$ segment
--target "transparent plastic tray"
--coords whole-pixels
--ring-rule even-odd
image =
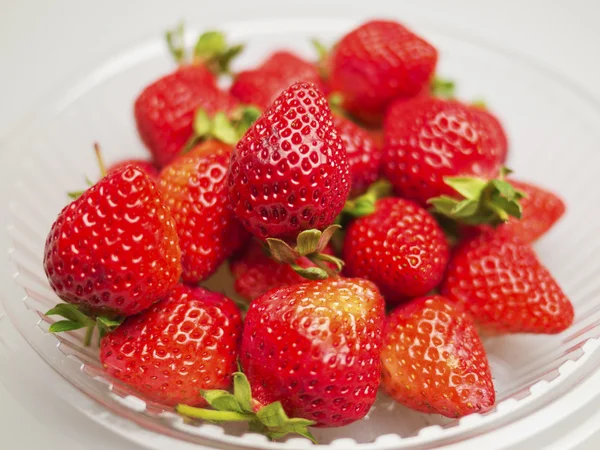
[[[520,178],[554,187],[564,198],[569,208],[565,217],[535,248],[577,307],[574,326],[558,336],[513,335],[485,340],[497,391],[497,406],[491,412],[455,420],[412,412],[381,395],[366,420],[338,429],[314,429],[321,446],[349,449],[431,448],[443,444],[454,443],[505,427],[553,402],[590,375],[600,364],[599,342],[600,330],[600,211],[596,206],[600,198],[595,183],[600,165],[600,107],[572,82],[521,56],[497,48],[443,27],[417,23],[411,25],[435,44],[441,53],[439,74],[457,81],[462,99],[482,99],[504,120],[511,143],[510,166]],[[296,436],[275,444],[258,435],[246,432],[244,426],[193,425],[155,404],[148,403],[102,373],[95,348],[82,348],[79,334],[52,335],[46,332],[50,320],[42,314],[58,301],[47,284],[42,265],[43,248],[48,229],[67,200],[65,192],[84,186],[84,174],[94,177],[97,173],[91,145],[95,140],[101,144],[107,160],[146,154],[137,136],[132,115],[133,100],[144,85],[174,67],[161,40],[156,38],[131,46],[46,101],[18,128],[2,151],[0,188],[1,219],[7,230],[0,235],[1,251],[9,251],[9,262],[0,261],[1,296],[6,312],[21,334],[53,369],[112,413],[126,418],[143,427],[179,439],[216,448],[306,448],[313,444]],[[238,68],[252,65],[274,48],[288,47],[311,56],[310,38],[316,36],[329,43],[354,24],[346,20],[317,19],[309,21],[286,20],[232,23],[221,26],[233,40],[248,41],[248,48],[237,63]],[[230,290],[226,269],[211,280],[220,290]],[[114,432],[127,433],[120,420],[113,422]],[[197,32],[190,31],[190,44]]]

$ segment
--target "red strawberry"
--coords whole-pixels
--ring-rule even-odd
[[[484,412],[494,405],[495,393],[490,369],[485,352],[472,319],[442,296],[432,296],[417,299],[394,310],[387,319],[384,334],[384,343],[381,355],[382,365],[382,384],[386,392],[397,401],[410,408],[426,413],[435,413],[450,417],[459,417],[478,412]]]
[[[107,173],[111,173],[129,165],[135,165],[149,176],[150,178],[155,179],[158,177],[158,170],[155,165],[151,162],[146,160],[140,159],[128,159],[119,161],[113,164],[107,168]]]
[[[292,269],[290,265],[281,263],[268,256],[264,248],[257,241],[252,241],[243,254],[239,255],[231,261],[230,266],[231,271],[235,279],[235,289],[241,296],[250,301],[260,296],[271,289],[307,282],[308,280]],[[303,268],[314,267],[314,264],[306,257],[300,257],[294,263]],[[331,248],[327,247],[322,252],[326,254],[332,254]]]
[[[155,183],[137,166],[126,166],[104,177],[61,211],[48,234],[44,255],[44,266],[50,285],[60,298],[79,307],[81,311],[95,315],[126,316],[139,313],[161,298],[178,280],[181,274],[181,255],[174,221],[169,211],[162,201]],[[51,331],[64,331],[86,326],[91,330],[94,325],[93,320],[73,316],[77,313],[64,305],[59,305],[58,309],[51,310],[50,314],[60,314],[77,323],[65,328],[55,328]]]
[[[351,176],[351,191],[353,196],[361,194],[374,182],[379,178],[381,161],[382,155],[380,146],[377,145],[371,133],[347,119],[334,114],[334,125],[343,140],[348,158]]]
[[[226,93],[222,92],[215,86],[214,81],[206,82],[206,69],[201,66],[182,66],[174,72],[158,80],[145,88],[136,100],[134,110],[137,127],[143,141],[150,151],[157,165],[161,167],[173,160],[181,151],[193,134],[193,123],[195,111],[201,108],[211,115],[219,111],[230,112],[237,106],[237,102]]]
[[[430,81],[435,70],[438,55],[435,48],[400,24],[392,21],[376,20],[366,23],[353,30],[342,38],[334,48],[329,61],[331,90],[342,92],[344,100],[344,108],[359,117],[370,122],[380,121],[388,104],[397,97],[411,97],[420,92]]]
[[[298,81],[311,82],[320,87],[320,77],[315,65],[288,51],[278,51],[273,54],[256,69],[244,71],[237,74],[230,90],[231,94],[241,102],[250,105],[255,105],[262,109],[266,109],[276,100],[279,95],[293,83]]]
[[[391,106],[386,116],[385,129],[385,142],[383,150],[383,169],[386,176],[392,183],[398,195],[426,204],[429,199],[443,195],[455,195],[455,190],[444,182],[444,177],[472,176],[487,179],[496,178],[500,168],[499,144],[486,125],[480,118],[480,111],[474,107],[450,100],[444,100],[431,97],[416,99],[410,102]]]
[[[473,111],[479,114],[480,118],[485,124],[487,128],[492,135],[494,140],[498,146],[498,153],[500,162],[505,163],[508,156],[508,138],[502,125],[498,118],[485,108],[477,107]]]
[[[348,276],[368,278],[377,285],[388,302],[396,303],[410,297],[420,296],[429,292],[441,282],[449,257],[449,249],[443,232],[433,217],[425,210],[413,202],[398,198],[385,198],[375,202],[375,212],[355,220],[348,228],[344,242],[343,255],[346,264],[345,272]]]
[[[281,288],[261,296],[252,303],[246,316],[240,359],[252,387],[254,398],[263,405],[280,400],[288,415],[313,420],[320,426],[342,426],[362,418],[369,410],[375,399],[379,383],[381,336],[384,318],[384,303],[375,286],[366,280],[354,279],[329,279]]]
[[[317,88],[312,83],[296,83],[286,89],[245,134],[232,154],[228,177],[229,197],[235,214],[248,230],[261,239],[269,237],[293,240],[301,231],[314,228],[322,229],[330,225],[341,210],[348,195],[350,180],[347,157],[343,143],[335,129],[327,102]]]
[[[231,150],[231,146],[215,140],[209,140],[197,146],[189,152],[179,157],[160,173],[159,184],[164,202],[170,210],[176,223],[182,255],[183,281],[190,283],[196,283],[208,277],[235,251],[239,249],[248,235],[229,208],[227,195],[226,176]]]
[[[227,389],[231,386],[232,376],[237,367],[238,347],[242,329],[242,322],[239,310],[231,300],[218,293],[213,293],[202,288],[178,285],[171,289],[164,299],[139,315],[126,319],[117,330],[105,336],[101,342],[100,361],[108,374],[124,382],[151,400],[170,406],[183,402],[195,405],[205,405],[201,389]]]
[[[561,218],[565,211],[565,205],[561,199],[553,193],[531,184],[514,180],[509,180],[513,187],[525,193],[525,197],[520,201],[522,208],[522,215],[521,219],[511,218],[503,227],[509,229],[524,243],[532,243],[544,234]]]
[[[540,262],[531,247],[522,243],[507,230],[501,228],[496,230],[487,230],[476,236],[463,241],[454,251],[440,291],[451,300],[462,306],[482,326],[495,333],[559,333],[571,325],[574,315],[573,306],[549,272]]]

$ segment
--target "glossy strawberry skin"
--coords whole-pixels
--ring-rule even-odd
[[[219,90],[215,83],[213,75],[201,66],[182,66],[172,73],[163,77],[146,87],[135,101],[134,114],[138,131],[142,140],[152,155],[157,167],[163,167],[173,160],[180,152],[192,135],[193,131],[192,127],[195,111],[200,107],[205,109],[209,115],[220,111],[231,112],[237,105],[237,101],[228,94]]]
[[[473,176],[487,179],[496,178],[500,167],[500,147],[496,134],[491,132],[487,122],[483,121],[478,110],[474,107],[454,101],[428,97],[391,105],[386,115],[385,126],[385,140],[383,150],[383,170],[385,175],[392,183],[397,194],[402,197],[412,199],[425,205],[428,199],[442,195],[456,196],[456,192],[444,182],[444,177]]]
[[[155,183],[137,166],[127,166],[107,175],[61,211],[53,225],[46,240],[44,256],[44,268],[51,286],[58,296],[66,302],[74,304],[91,313],[124,316],[135,314],[147,308],[162,297],[178,280],[181,274],[181,255],[174,221],[169,211],[162,201]]]
[[[475,108],[475,112],[479,114],[480,118],[486,125],[489,131],[494,137],[494,139],[498,146],[498,156],[501,163],[505,163],[508,157],[509,144],[506,132],[499,119],[492,113],[489,110],[481,108]]]
[[[523,243],[531,243],[535,241],[543,235],[564,215],[566,208],[564,203],[556,194],[535,185],[510,179],[510,182],[515,188],[527,194],[520,202],[522,209],[522,215],[521,219],[512,218],[503,227],[508,229],[520,239]]]
[[[182,256],[183,280],[188,283],[197,283],[207,278],[230,256],[243,245],[248,236],[241,224],[237,221],[229,207],[227,194],[226,177],[231,151],[231,146],[212,139],[197,146],[189,152],[179,157],[160,172],[159,187],[164,201],[176,222]]]
[[[129,165],[135,165],[144,172],[151,178],[156,181],[159,172],[155,165],[150,161],[145,160],[141,159],[128,159],[126,160],[119,161],[111,165],[107,169],[107,173],[111,173],[120,170],[120,169]]]
[[[441,282],[449,257],[449,248],[443,232],[433,217],[423,208],[411,201],[398,198],[386,198],[377,201],[375,213],[357,219],[349,225],[344,242],[343,257],[346,264],[344,273],[350,276],[367,278],[376,284],[388,303],[397,303],[411,297],[425,295]]]
[[[382,155],[381,152],[381,147],[377,145],[371,133],[347,119],[340,116],[334,115],[334,125],[343,140],[347,155],[350,169],[351,179],[351,196],[355,196],[364,193],[369,186],[379,178]]]
[[[139,315],[127,319],[115,331],[105,336],[101,341],[100,360],[106,372],[143,394],[150,400],[170,406],[182,403],[190,405],[206,405],[200,393],[200,389],[229,389],[232,382],[232,375],[237,369],[237,360],[242,327],[240,312],[231,300],[220,294],[208,291],[203,288],[178,285],[170,290],[164,299]]]
[[[332,90],[343,93],[344,107],[353,114],[369,122],[376,122],[380,120],[388,104],[397,97],[410,97],[416,95],[428,84],[434,73],[438,56],[435,48],[400,24],[392,21],[375,20],[365,23],[344,36],[333,49],[330,59],[330,81]]]
[[[431,296],[416,299],[395,309],[387,319],[384,334],[384,342],[381,355],[382,363],[382,386],[390,396],[407,407],[426,413],[435,413],[454,418],[488,410],[495,403],[495,393],[488,360],[472,319],[442,296]]]
[[[287,286],[308,282],[309,281],[298,274],[287,264],[279,263],[267,255],[259,243],[253,240],[248,246],[243,253],[235,256],[230,262],[230,269],[232,274],[235,279],[234,287],[237,293],[249,301],[253,300],[272,289]],[[294,262],[302,268],[314,267],[314,265],[307,257],[301,257]],[[325,254],[333,254],[332,249],[328,246],[321,252]]]
[[[280,400],[289,417],[300,417],[316,421],[318,426],[332,427],[345,425],[361,418],[366,414],[374,402],[380,379],[380,356],[384,311],[384,303],[375,286],[366,280],[354,279],[327,279],[272,290],[252,302],[246,316],[240,358],[243,369],[251,384],[254,397],[261,405]]]
[[[236,215],[248,230],[260,239],[269,237],[293,240],[302,230],[314,228],[322,229],[330,225],[342,209],[349,192],[350,180],[348,161],[343,142],[333,126],[331,114],[326,100],[314,85],[309,83],[296,83],[288,88],[254,124],[239,142],[232,155],[228,176],[229,198]]]
[[[530,246],[524,244],[508,230],[500,228],[495,230],[485,230],[478,235],[464,240],[454,251],[441,287],[441,293],[462,307],[475,319],[477,323],[488,331],[495,334],[512,333],[533,333],[552,334],[561,332],[570,326],[573,320],[574,313],[572,304],[549,272],[541,263]]]
[[[230,93],[243,104],[254,105],[264,110],[270,106],[284,90],[297,81],[311,82],[320,87],[321,83],[319,74],[315,65],[288,51],[277,51],[269,56],[260,66],[252,70],[243,71],[237,74],[235,80],[230,89]]]

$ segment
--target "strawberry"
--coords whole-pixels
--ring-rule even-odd
[[[299,81],[310,82],[320,87],[320,77],[315,65],[288,51],[277,51],[269,56],[260,66],[252,70],[243,71],[237,74],[229,92],[242,103],[256,106],[263,110],[269,107],[285,89],[295,82]]]
[[[160,167],[165,166],[179,154],[193,134],[193,125],[195,110],[202,108],[211,114],[221,111],[230,112],[237,106],[237,102],[226,93],[222,92],[212,83],[204,82],[198,72],[207,72],[202,66],[182,66],[174,72],[161,78],[145,88],[135,101],[134,113],[138,131],[144,143],[150,151],[156,164]]]
[[[455,195],[454,190],[444,182],[444,177],[471,176],[491,179],[496,177],[500,170],[499,147],[480,118],[478,109],[455,101],[429,97],[391,105],[386,115],[385,128],[385,141],[383,151],[383,169],[386,176],[392,183],[398,195],[426,204],[429,199],[443,195]]]
[[[454,251],[441,287],[442,294],[463,307],[484,328],[494,333],[558,333],[569,327],[573,320],[574,313],[572,304],[548,271],[539,260],[531,247],[523,243],[508,230],[501,228],[494,230],[487,230],[462,242]]]
[[[288,414],[317,422],[318,426],[342,426],[362,418],[374,402],[379,382],[381,338],[384,318],[384,302],[373,283],[360,279],[330,279],[280,288],[261,296],[250,305],[246,318],[240,356],[241,364],[252,386],[254,397],[259,403],[265,405],[279,400]]]
[[[498,139],[498,133],[490,127],[490,121],[483,118],[480,108],[455,101],[430,97],[414,99],[408,102],[397,102],[391,105],[386,116],[383,155],[383,172],[392,183],[397,194],[424,204],[433,204],[435,212],[467,225],[491,224],[496,225],[508,221],[510,216],[521,217],[521,208],[519,201],[523,195],[503,179],[510,171],[500,166],[502,144]]]
[[[374,182],[379,178],[381,161],[382,155],[380,146],[377,145],[371,133],[345,118],[338,115],[334,115],[334,125],[340,135],[345,146],[349,164],[351,177],[351,194],[354,196],[361,194]]]
[[[331,224],[343,207],[349,191],[350,181],[347,155],[342,141],[335,129],[327,102],[314,84],[301,82],[294,84],[284,91],[251,127],[237,145],[232,155],[228,175],[229,198],[235,214],[248,230],[263,241],[268,237],[290,240],[296,238],[301,231],[315,228],[322,229]]]
[[[142,159],[127,159],[116,162],[107,168],[107,173],[111,173],[129,165],[135,165],[144,172],[151,178],[155,180],[158,176],[158,170],[154,164],[150,161]]]
[[[170,290],[163,300],[140,314],[126,319],[117,330],[106,335],[101,341],[100,361],[108,374],[122,381],[151,400],[169,406],[184,402],[194,405],[206,405],[200,390],[215,389],[228,389],[232,383],[232,375],[237,366],[238,347],[242,329],[242,322],[240,312],[231,300],[220,294],[211,292],[203,288],[178,285]]]
[[[234,287],[237,293],[249,301],[255,299],[271,289],[307,282],[307,279],[302,276],[295,271],[287,264],[283,264],[275,260],[268,255],[266,250],[257,242],[253,240],[245,251],[240,255],[231,260],[230,265],[231,272],[235,280]],[[302,268],[309,268],[315,266],[305,255],[295,260],[295,264]],[[323,253],[332,255],[330,247],[325,247]]]
[[[477,412],[483,412],[494,406],[495,394],[490,368],[484,349],[472,319],[442,296],[437,295],[416,299],[395,309],[389,316],[386,322],[383,348],[381,353],[382,367],[382,386],[390,396],[407,407],[426,413],[435,413],[454,418]]]
[[[202,34],[196,43],[191,61],[188,61],[183,42],[184,38],[183,27],[179,26],[176,30],[167,33],[167,43],[175,59],[181,65],[178,69],[147,86],[136,99],[134,107],[134,115],[138,131],[142,140],[151,153],[156,164],[161,168],[173,160],[186,144],[193,134],[192,126],[195,112],[198,108],[202,108],[212,115],[219,111],[232,112],[237,105],[237,101],[227,93],[219,90],[214,73],[228,72],[231,60],[244,48],[240,45],[228,47],[222,33],[212,31]]]
[[[443,232],[433,217],[424,209],[412,201],[398,198],[387,198],[376,201],[373,212],[357,219],[349,225],[344,241],[343,256],[345,263],[345,273],[349,276],[367,278],[376,284],[388,303],[396,303],[411,297],[421,296],[429,292],[441,282],[449,257],[449,248]]]
[[[481,120],[486,124],[489,131],[494,137],[494,141],[498,143],[498,153],[500,162],[506,162],[508,155],[508,138],[504,129],[499,119],[484,107],[474,108],[474,112],[479,114]]]
[[[159,185],[164,202],[169,209],[176,223],[181,250],[183,271],[182,278],[186,283],[198,283],[214,273],[218,267],[244,243],[247,233],[229,208],[227,195],[226,176],[232,146],[216,140],[210,139],[198,145],[189,152],[179,157],[161,171],[159,178]]]
[[[544,234],[561,218],[565,211],[565,204],[556,194],[529,183],[513,180],[508,180],[514,188],[524,193],[525,197],[521,200],[522,214],[521,219],[511,218],[503,227],[511,230],[523,243],[532,243]]]
[[[358,27],[343,37],[334,48],[329,60],[329,80],[332,90],[341,92],[344,99],[344,108],[356,116],[369,122],[379,122],[386,108],[391,101],[399,97],[411,97],[420,92],[432,79],[437,62],[438,55],[436,49],[427,42],[397,22],[381,20],[373,20]]]
[[[86,313],[93,316],[127,316],[139,313],[161,298],[178,280],[181,274],[181,256],[175,224],[168,209],[161,199],[155,183],[137,166],[131,165],[117,170],[103,178],[60,212],[47,237],[44,254],[44,268],[51,287],[62,300],[78,307],[74,308],[61,304],[47,313],[62,315],[70,320],[58,322],[51,327],[51,331],[64,331],[86,327],[91,334],[95,321],[80,313]]]

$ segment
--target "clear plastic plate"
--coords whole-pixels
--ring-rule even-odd
[[[600,363],[598,347],[600,332],[600,257],[600,211],[596,206],[600,198],[595,182],[600,160],[600,106],[569,82],[536,63],[452,31],[424,24],[411,24],[437,46],[441,55],[439,74],[457,81],[461,99],[483,99],[504,121],[511,143],[510,165],[518,177],[552,187],[563,196],[568,206],[567,214],[551,232],[536,244],[536,250],[576,305],[575,325],[559,336],[516,335],[486,339],[486,343],[497,392],[497,406],[491,412],[455,420],[412,412],[381,395],[366,420],[341,428],[314,430],[321,446],[349,449],[428,448],[460,441],[505,427],[553,402],[591,374]],[[50,320],[42,314],[58,301],[47,283],[41,262],[46,233],[67,199],[65,192],[84,186],[84,175],[96,176],[97,171],[91,145],[95,140],[101,143],[107,160],[146,155],[135,131],[132,114],[133,100],[143,86],[174,67],[161,40],[156,38],[133,45],[45,102],[18,129],[2,151],[0,188],[1,219],[8,231],[0,235],[1,248],[9,252],[9,262],[0,261],[2,301],[10,319],[38,354],[68,381],[116,415],[126,418],[143,427],[179,439],[216,448],[307,448],[313,444],[297,436],[278,443],[268,442],[264,437],[246,432],[242,425],[189,424],[176,415],[138,397],[122,385],[104,375],[98,361],[96,348],[82,348],[79,333],[56,336],[46,332]],[[288,47],[308,56],[312,55],[309,38],[316,36],[329,43],[354,24],[345,20],[317,19],[309,21],[285,20],[223,24],[232,41],[248,41],[248,49],[236,64],[238,68],[252,65],[274,48]],[[226,269],[210,282],[220,290],[230,291]],[[113,432],[128,433],[123,421],[112,421]],[[196,32],[190,32],[188,37],[191,44]]]

